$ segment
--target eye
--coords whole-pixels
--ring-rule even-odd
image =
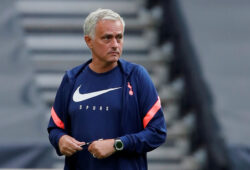
[[[122,34],[118,34],[116,37],[116,39],[122,40],[121,39],[123,38]]]
[[[108,40],[112,39],[112,35],[105,35],[105,37],[104,35],[102,39],[107,40]]]

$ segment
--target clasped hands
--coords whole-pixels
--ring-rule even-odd
[[[114,139],[108,139],[104,140],[97,140],[92,142],[88,147],[88,151],[92,154],[94,158],[101,159],[107,158],[115,152],[114,145]],[[63,135],[59,140],[59,148],[61,153],[66,156],[70,156],[79,151],[83,150],[83,148],[81,146],[85,144],[85,142],[80,142],[68,135]]]

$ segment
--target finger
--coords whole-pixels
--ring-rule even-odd
[[[88,150],[91,154],[93,152],[92,145],[91,143],[88,147]]]
[[[71,155],[75,154],[78,150],[73,148],[68,148],[66,151],[67,153]]]
[[[67,156],[71,156],[73,153],[74,152],[69,149],[65,149],[62,151],[62,155],[63,154]]]
[[[86,142],[79,142],[78,145],[81,146],[86,144]]]
[[[77,151],[81,151],[83,148],[79,145],[78,145],[75,143],[71,143],[71,149]]]
[[[76,144],[80,146],[80,145],[84,145],[85,143],[86,142],[81,142],[73,138],[72,137],[72,142],[74,142]]]
[[[87,144],[84,142],[80,142],[73,138],[72,137],[72,141],[74,144],[74,149],[78,150],[76,151],[81,151],[83,148],[80,146]]]
[[[83,148],[79,146],[70,140],[70,141],[67,142],[62,148],[62,150],[67,152],[68,154],[68,152],[73,153],[75,153],[77,151],[81,151],[82,149]]]
[[[78,146],[74,149],[76,149],[76,151],[80,151],[84,149],[80,146]]]
[[[77,144],[73,142],[74,140],[75,139],[70,136],[66,135],[65,135],[63,136],[62,136],[59,142],[60,142],[59,144],[60,152],[65,155],[67,156],[71,156],[73,154],[77,151],[79,151],[83,149],[77,145]]]
[[[90,145],[89,144],[88,151],[92,153],[93,151],[94,153],[96,142],[97,141],[93,141]]]

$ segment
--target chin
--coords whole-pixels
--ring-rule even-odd
[[[117,62],[119,60],[120,56],[112,56],[110,59],[111,62]]]

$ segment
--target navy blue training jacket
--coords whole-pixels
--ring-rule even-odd
[[[159,97],[151,79],[146,70],[142,66],[128,62],[122,59],[119,59],[118,64],[122,71],[123,77],[124,88],[123,88],[121,121],[119,124],[119,131],[120,135],[118,137],[124,142],[124,150],[115,154],[119,157],[118,165],[119,169],[130,170],[147,170],[147,162],[146,153],[156,148],[166,141],[166,125]],[[70,70],[68,70],[64,76],[60,86],[58,89],[54,103],[51,112],[51,116],[48,127],[49,137],[50,142],[54,147],[58,155],[62,155],[59,150],[58,143],[61,136],[66,134],[71,136],[71,129],[74,125],[71,121],[68,111],[68,104],[73,92],[72,92],[76,78],[81,72],[92,61],[90,60],[85,63]],[[77,165],[74,154],[73,156],[65,158],[65,169],[81,169],[82,165]],[[112,170],[112,167],[107,168]]]

